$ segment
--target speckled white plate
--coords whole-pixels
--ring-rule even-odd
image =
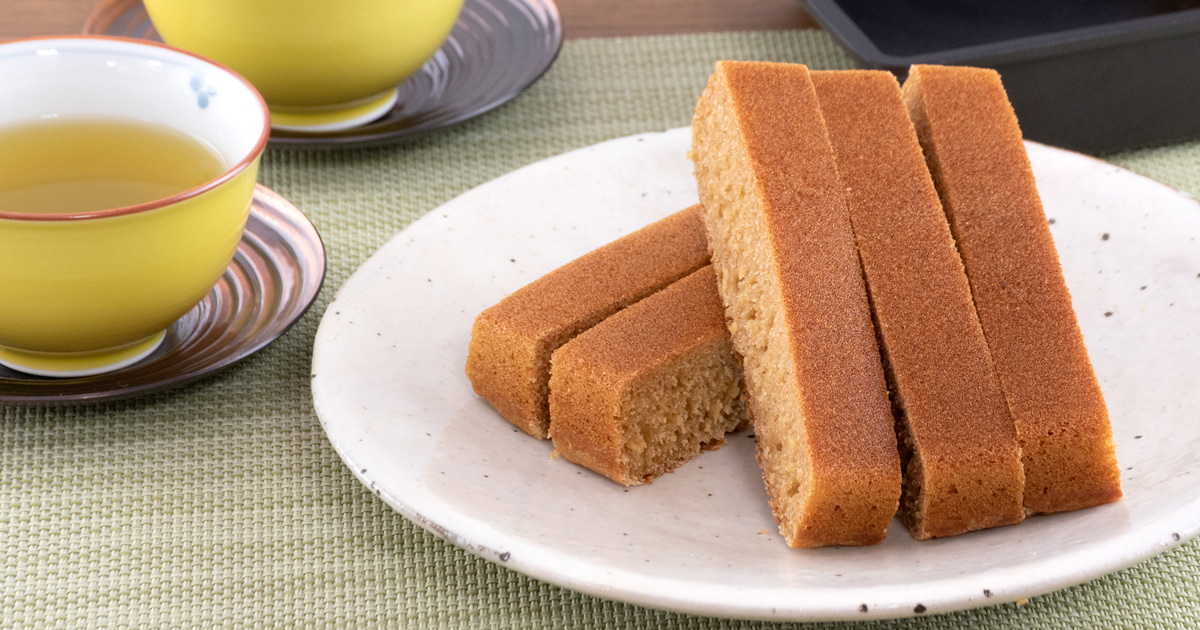
[[[551,454],[551,445],[518,433],[473,393],[463,371],[471,323],[478,312],[535,278],[583,253],[696,201],[686,129],[614,140],[537,163],[472,190],[427,215],[386,244],[346,282],[325,314],[315,341],[313,391],[316,408],[330,440],[354,474],[397,511],[436,534],[480,556],[536,578],[591,594],[660,608],[719,616],[800,620],[861,619],[929,614],[1016,600],[1086,581],[1173,547],[1200,531],[1200,399],[1195,362],[1200,355],[1200,203],[1174,189],[1092,158],[1035,144],[1028,147],[1075,305],[1112,417],[1126,496],[1120,503],[1068,514],[1033,518],[1020,525],[918,544],[895,522],[885,542],[875,547],[791,550],[778,537],[748,434],[735,435],[724,449],[706,454],[648,486],[627,490]]]

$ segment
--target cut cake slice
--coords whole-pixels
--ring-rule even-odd
[[[885,71],[811,72],[846,196],[853,230],[862,264],[893,405],[904,470],[904,489],[899,515],[916,539],[949,536],[977,529],[1019,523],[1023,518],[1023,474],[1016,432],[995,375],[962,266],[896,79]]]
[[[1024,504],[1027,514],[1063,512],[1115,501],[1121,497],[1120,476],[1106,407],[1079,328],[1016,119],[997,73],[989,69],[918,65],[912,67],[902,90],[965,268],[978,315],[1020,442],[1025,473]]]
[[[550,383],[550,435],[559,454],[627,486],[639,485],[670,471],[704,451],[724,445],[724,435],[748,424],[744,404],[739,398],[742,387],[741,368],[732,350],[713,270],[708,265],[655,294],[629,306],[571,340],[553,353]]]
[[[693,206],[601,247],[537,279],[481,313],[473,325],[465,370],[475,392],[486,399],[509,423],[540,439],[548,438],[549,412],[548,400],[551,354],[567,341],[621,309],[673,283],[708,263],[707,244],[698,206]]]
[[[692,155],[715,270],[735,351],[742,356],[750,411],[758,441],[758,456],[773,511],[785,540],[792,547],[873,544],[882,540],[897,508],[901,490],[900,464],[889,401],[845,200],[813,86],[805,66],[759,62],[719,62],[694,112]]]

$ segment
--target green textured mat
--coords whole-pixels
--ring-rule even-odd
[[[849,58],[821,31],[698,35],[570,42],[545,78],[514,102],[473,122],[400,146],[322,152],[270,150],[260,178],[310,216],[325,239],[330,263],[325,288],[313,310],[280,341],[231,369],[182,389],[110,404],[58,409],[0,408],[0,628],[149,627],[568,627],[758,628],[772,625],[711,619],[661,612],[573,593],[494,566],[433,537],[393,512],[352,477],[329,446],[312,409],[308,378],[312,340],[325,304],[354,268],[405,225],[461,192],[530,162],[606,139],[686,125],[715,59],[728,58],[797,61],[819,68],[849,68]],[[871,628],[986,628],[1200,627],[1200,544],[1193,542],[1117,574],[1027,602],[920,619],[861,624]],[[1200,142],[1109,156],[1113,161],[1195,194],[1200,193]]]

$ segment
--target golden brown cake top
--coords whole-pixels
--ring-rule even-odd
[[[481,313],[480,317],[513,334],[533,339],[552,334],[562,328],[570,328],[578,322],[604,316],[662,287],[666,278],[673,281],[708,263],[708,249],[699,206],[693,206],[647,226],[571,261],[516,291],[497,304]]]
[[[901,516],[916,538],[954,535],[975,529],[1019,523],[1023,517],[1023,474],[1016,432],[991,364],[989,353],[973,306],[968,283],[898,85],[891,73],[875,71],[812,72],[846,196],[894,400],[903,415],[897,425],[909,464]]]
[[[587,365],[596,379],[602,379],[617,386],[640,374],[672,362],[699,345],[726,337],[724,312],[717,291],[715,275],[711,266],[705,266],[659,292],[628,307],[581,334],[558,350],[554,357],[555,365]]]
[[[895,442],[890,423],[891,413],[858,259],[854,246],[846,202],[815,92],[806,67],[796,64],[719,61],[715,78],[725,84],[768,223],[770,242],[782,291],[784,314],[802,396],[811,457],[832,474],[860,475],[865,465],[896,471]],[[887,419],[886,431],[879,430],[880,418]]]
[[[1093,406],[1101,401],[1070,301],[1055,248],[1014,113],[996,72],[988,69],[939,66],[913,66],[905,92],[920,99],[919,107],[930,137],[928,144],[935,180],[946,203],[950,222],[969,274],[981,321],[1008,391],[1021,391],[1032,400],[1009,400],[1024,412],[1026,407],[1067,410],[1078,405]],[[1058,424],[1053,413],[1045,418],[1051,425]]]
[[[848,201],[853,228],[877,321],[897,387],[927,457],[970,460],[993,450],[1016,462],[1016,434],[990,363],[988,350],[975,313],[967,280],[896,79],[885,71],[812,72]]]
[[[1026,507],[1035,512],[1074,509],[1120,498],[1119,471],[1116,466],[1107,411],[1081,335],[1015,115],[997,73],[988,69],[914,65],[902,89],[965,266],[980,320],[1004,394],[1022,440],[1026,461]]]

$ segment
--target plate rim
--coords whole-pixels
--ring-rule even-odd
[[[888,606],[863,611],[840,601],[836,605],[796,607],[777,606],[752,608],[699,602],[694,598],[678,597],[678,590],[662,589],[651,594],[611,580],[604,582],[579,578],[579,570],[563,571],[550,562],[530,562],[528,558],[536,558],[539,545],[522,541],[512,548],[501,551],[482,542],[493,532],[503,539],[504,533],[477,519],[487,531],[467,533],[441,523],[378,484],[345,445],[333,436],[329,410],[321,392],[318,366],[333,326],[331,314],[344,292],[360,273],[370,274],[373,264],[393,243],[413,238],[412,228],[426,229],[462,197],[547,162],[619,142],[635,142],[640,138],[688,132],[688,127],[631,135],[575,149],[513,170],[447,201],[399,231],[362,262],[339,288],[324,312],[314,340],[312,392],[315,412],[334,450],[355,477],[394,510],[436,536],[486,560],[538,580],[597,597],[681,613],[736,619],[801,622],[892,619],[928,616],[1013,602],[1077,585],[1128,567],[1179,546],[1200,533],[1200,519],[1182,517],[1200,515],[1200,496],[1194,497],[1168,518],[1160,520],[1152,532],[1145,528],[1128,531],[1107,539],[1106,547],[1129,541],[1139,544],[1124,547],[1124,553],[1105,554],[1100,562],[1093,561],[1096,549],[1085,546],[1062,555],[1021,564],[1021,571],[1034,576],[1020,581],[1001,577],[993,594],[942,593],[933,599],[912,598],[908,608],[902,608],[897,597],[889,597]],[[1187,192],[1090,155],[1026,140],[1030,146],[1092,161],[1168,190],[1200,209],[1200,202]],[[910,585],[892,585],[872,588],[901,589],[924,588],[931,584],[958,584],[963,578],[946,577]],[[587,567],[586,574],[604,570],[611,574],[624,571],[597,565]],[[1092,509],[1121,509],[1124,501]],[[667,578],[651,575],[649,582],[674,582]],[[830,587],[829,591],[846,591],[847,587]],[[1046,571],[1056,566],[1073,568]],[[1162,537],[1150,537],[1160,530]]]

